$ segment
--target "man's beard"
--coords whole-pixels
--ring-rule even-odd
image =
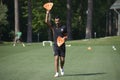
[[[57,22],[56,27],[59,27],[59,24]]]

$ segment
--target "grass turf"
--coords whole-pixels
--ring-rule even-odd
[[[67,41],[66,44],[71,44],[71,47],[67,47],[66,59],[65,68],[65,75],[58,78],[55,78],[53,77],[54,73],[54,59],[53,54],[52,47],[48,46],[43,47],[42,44],[43,43],[35,43],[30,45],[26,45],[26,47],[25,48],[18,44],[16,47],[14,47],[10,44],[4,43],[6,44],[0,44],[0,80],[55,80],[55,79],[59,80],[63,79],[61,80],[119,80],[120,78],[119,73],[120,75],[120,67],[119,69],[120,63],[120,41],[120,37],[109,37],[105,38],[96,39],[86,40]],[[87,50],[88,46],[92,46],[92,50]],[[117,50],[113,50],[112,48],[113,44],[115,46]]]

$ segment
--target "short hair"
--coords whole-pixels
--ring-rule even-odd
[[[55,19],[59,19],[61,18],[57,15],[56,17],[55,15]]]

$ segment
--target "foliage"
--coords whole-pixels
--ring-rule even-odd
[[[93,33],[96,32],[97,33],[97,37],[102,37],[106,36],[106,14],[111,10],[109,9],[112,4],[115,0],[103,0],[97,1],[99,0],[94,0],[94,6],[93,4],[94,8],[93,13],[93,19],[94,17],[93,22]],[[107,3],[107,4],[106,5],[106,3]]]
[[[87,16],[86,18],[87,14],[86,16],[87,5],[86,7],[87,3],[87,0],[81,1],[83,0],[78,0],[76,1],[72,1],[72,34],[74,39],[81,39],[85,37],[85,32],[86,24],[86,20]]]
[[[45,12],[46,14],[44,7],[43,9],[43,4],[49,1],[53,1],[54,5],[51,11],[51,15],[52,19],[57,15],[59,15],[61,18],[63,23],[65,24],[66,22],[66,14],[67,16],[66,5],[67,4],[66,1],[68,0],[31,0],[32,4],[32,18],[33,36],[33,37],[35,41],[38,33],[39,33],[41,40],[47,40],[48,38],[48,30],[47,26],[44,22],[45,18]],[[71,0],[72,2],[71,1],[72,17],[71,15],[72,19],[72,35],[73,39],[81,39],[85,38],[86,19],[87,17],[86,13],[87,7],[87,0]],[[93,18],[93,28],[92,30],[93,36],[95,31],[97,33],[97,37],[101,37],[105,36],[106,31],[105,26],[106,28],[106,14],[109,10],[110,6],[112,5],[115,0],[93,0]],[[28,16],[28,7],[27,0],[19,0],[19,10],[20,28],[22,31],[24,35],[23,34],[23,39],[25,40],[27,32]],[[9,8],[9,12],[8,15],[9,17],[8,22],[11,24],[7,25],[10,27],[8,31],[10,33],[13,29],[14,31],[14,16],[13,18],[14,13],[13,4],[13,0],[4,0],[5,2],[3,3],[7,3],[7,7],[9,4],[8,10]],[[2,9],[1,11],[3,12]]]
[[[0,6],[0,25],[4,25],[8,24],[7,18],[7,14],[6,14],[8,10],[6,5],[5,5],[1,3]]]
[[[7,18],[7,14],[6,14],[8,10],[6,5],[4,5],[1,1],[0,4],[0,42],[1,40],[2,35],[3,37],[3,32],[7,31],[6,30],[4,26],[8,24]]]

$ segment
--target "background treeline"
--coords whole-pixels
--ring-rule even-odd
[[[83,39],[85,38],[85,33],[87,20],[87,16],[88,0],[70,0],[71,6],[71,32],[72,40]],[[49,1],[50,0],[31,0],[32,8],[32,41],[34,42],[46,40],[51,40],[51,34],[49,29],[45,23],[44,21],[45,19],[45,14],[46,12],[44,8],[43,9],[43,4]],[[93,38],[96,37],[102,37],[107,36],[106,31],[106,14],[109,13],[110,9],[110,6],[116,1],[114,0],[93,0],[93,11],[92,32]],[[15,20],[14,17],[14,0],[1,0],[1,5],[7,6],[3,8],[0,7],[0,19],[1,17],[1,13],[6,14],[4,20],[5,20],[7,20],[2,23],[1,23],[3,20],[1,21],[0,22],[0,40],[5,41],[12,41],[14,37]],[[26,43],[27,37],[28,17],[28,0],[18,0],[19,6],[19,22],[20,30],[23,34],[22,37],[23,41],[25,41]],[[66,24],[67,8],[67,0],[52,0],[54,4],[54,6],[51,11],[52,22],[55,15],[59,15],[61,17],[63,25],[64,24]],[[94,36],[94,33],[96,33],[96,36]]]

